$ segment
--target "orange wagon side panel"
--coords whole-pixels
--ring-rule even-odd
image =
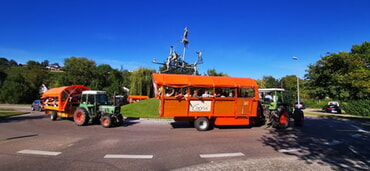
[[[215,120],[214,124],[217,125],[248,125],[250,124],[249,119],[250,118],[239,118],[223,117],[216,117]]]
[[[215,100],[214,109],[214,116],[234,116],[234,106],[235,102],[234,99],[230,100],[221,99],[217,99]]]
[[[179,116],[188,116],[187,107],[188,106],[187,103],[189,103],[185,100],[180,100],[182,101],[175,99],[177,98],[166,98],[163,105],[165,105],[163,113],[160,115],[164,117]]]

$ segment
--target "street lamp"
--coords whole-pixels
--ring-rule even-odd
[[[299,78],[298,73],[299,75],[298,70],[298,57],[292,57],[293,60],[296,60],[296,70],[297,84],[297,108],[300,109],[301,107],[300,101],[300,97],[299,93],[300,95],[299,82]]]

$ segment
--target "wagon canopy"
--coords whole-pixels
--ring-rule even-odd
[[[67,105],[71,98],[75,97],[73,96],[78,96],[82,94],[82,91],[89,90],[91,90],[87,87],[82,85],[72,85],[70,86],[66,86],[62,87],[54,88],[51,89],[46,91],[41,98],[44,99],[53,99],[54,105],[54,107],[58,109],[58,111],[65,111]]]
[[[57,97],[61,98],[63,95],[63,94],[68,96],[72,96],[76,94],[80,94],[85,90],[91,90],[87,87],[82,85],[70,85],[72,86],[67,86],[55,88],[50,89],[45,92],[44,93],[42,97],[42,98],[51,97]]]
[[[190,86],[195,87],[240,87],[238,88],[245,87],[252,87],[254,88],[258,87],[256,81],[250,78],[227,77],[213,76],[197,76],[191,75],[169,74],[157,74],[155,73],[151,76],[153,76],[153,80],[154,84],[160,86],[164,85],[174,87],[186,87]]]

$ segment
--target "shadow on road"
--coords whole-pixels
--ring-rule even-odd
[[[370,166],[370,147],[369,149],[370,140],[369,133],[350,128],[350,123],[329,118],[318,117],[316,118],[305,118],[305,126],[301,127],[291,127],[287,129],[269,129],[268,134],[264,135],[260,140],[265,146],[270,146],[279,152],[298,157],[300,159],[308,163],[317,162],[323,164],[330,165],[335,170],[369,170]]]
[[[0,118],[0,123],[14,122],[18,122],[26,120],[31,120],[42,119],[50,117],[46,115],[34,115],[24,114],[26,115],[21,115],[8,117]]]
[[[138,124],[140,123],[140,118],[132,117],[126,117],[128,118],[124,119],[124,124],[123,122],[124,127],[126,127]]]
[[[181,121],[176,121],[174,122],[169,123],[171,124],[171,125],[174,129],[185,128],[194,128],[194,124],[190,123],[191,122]]]

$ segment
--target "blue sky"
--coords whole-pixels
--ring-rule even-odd
[[[293,56],[298,56],[299,76],[302,78],[309,64],[313,64],[328,52],[336,53],[342,51],[349,51],[353,44],[360,44],[365,41],[370,41],[370,0],[190,0],[186,1],[168,0],[153,0],[149,1],[139,0],[72,0],[10,0],[0,1],[0,56],[15,60],[19,63],[25,63],[29,60],[34,60],[40,62],[47,60],[52,63],[57,62],[63,66],[64,59],[72,56],[83,57],[94,60],[97,64],[110,64],[112,68],[134,70],[140,67],[145,67],[158,70],[159,65],[151,63],[154,57],[160,62],[164,62],[169,54],[169,48],[172,44],[178,53],[182,54],[182,46],[181,41],[184,27],[188,27],[189,31],[188,37],[189,43],[185,60],[189,63],[193,63],[197,59],[196,51],[201,50],[203,54],[203,64],[199,65],[199,72],[203,75],[209,68],[237,77],[249,77],[260,80],[263,76],[271,76],[278,78],[296,74],[296,61],[292,60]]]

